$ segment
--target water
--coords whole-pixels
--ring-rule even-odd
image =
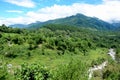
[[[88,70],[89,76],[88,80],[90,80],[92,77],[94,71],[98,70],[102,70],[106,67],[104,66],[107,66],[108,61],[106,61],[101,64],[97,66],[92,67]]]
[[[102,70],[106,67],[104,66],[107,66],[108,61],[106,61],[101,64],[97,66],[91,67],[88,71],[89,74],[88,77],[89,75],[88,80],[90,80],[91,79],[94,71],[98,70]],[[108,50],[110,51],[106,54],[108,54],[113,58],[111,59],[115,60],[115,54],[116,54],[114,50],[114,48],[113,50],[112,48]]]
[[[114,49],[111,48],[111,50],[110,48],[108,53],[112,58],[114,61],[115,59],[115,54]]]

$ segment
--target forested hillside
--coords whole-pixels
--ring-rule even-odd
[[[100,79],[107,80],[120,80],[120,32],[108,31],[99,31],[93,30],[77,27],[73,27],[73,25],[48,24],[33,30],[25,29],[11,28],[4,25],[0,26],[0,80],[88,80],[88,72],[89,68],[102,63],[105,61],[108,61],[108,65],[102,71],[98,71],[100,70],[94,72],[92,78],[94,80],[102,80]],[[114,49],[116,53],[115,58],[115,62],[107,53],[110,48]]]

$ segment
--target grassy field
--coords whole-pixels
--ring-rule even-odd
[[[83,55],[82,53],[80,54],[75,55],[77,54],[70,54],[72,55],[67,54],[59,56],[57,55],[42,55],[34,53],[31,57],[19,57],[12,59],[8,58],[4,58],[4,62],[8,64],[12,64],[12,69],[10,70],[14,69],[12,70],[16,70],[16,68],[19,68],[21,64],[26,63],[31,64],[35,63],[43,65],[47,67],[48,69],[53,70],[57,69],[58,68],[63,65],[67,65],[68,64],[72,61],[76,62],[77,61],[81,61],[86,64],[88,68],[92,66],[92,62],[95,61],[99,64],[102,63],[97,60],[105,58],[104,59],[106,60],[111,57],[108,57],[107,52],[108,50],[104,48],[99,48],[95,50],[89,50],[91,51],[86,54],[88,55]],[[10,76],[8,76],[8,79],[11,79],[11,74],[10,72],[9,74]],[[12,79],[14,76],[12,75],[13,76]],[[87,75],[87,72],[86,73]]]
[[[71,59],[78,59],[84,61],[82,62],[86,62],[91,63],[91,61],[96,60],[99,58],[103,58],[107,59],[108,57],[107,53],[107,49],[97,48],[99,49],[94,50],[90,50],[90,52],[86,53],[88,54],[84,56],[82,53],[80,54],[75,55],[77,54],[70,54],[72,55],[67,54],[59,56],[57,55],[42,55],[34,53],[33,53],[31,57],[25,57],[27,56],[23,57],[19,57],[12,59],[8,58],[4,58],[4,60],[8,63],[13,64],[13,66],[19,65],[25,62],[28,62],[29,64],[33,63],[38,62],[44,65],[48,64],[46,65],[50,66],[51,64],[53,66],[57,66],[59,64],[64,64],[68,63]]]

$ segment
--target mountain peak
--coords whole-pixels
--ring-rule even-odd
[[[99,19],[95,17],[89,17],[79,13],[78,14],[63,18],[55,19],[56,20],[51,20],[44,22],[37,21],[37,22],[29,24],[28,27],[31,28],[38,28],[44,25],[49,24],[58,24],[67,25],[79,27],[86,28],[88,28],[100,30],[111,30],[115,27],[109,23],[106,22]]]

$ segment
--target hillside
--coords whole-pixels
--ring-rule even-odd
[[[0,0],[0,58],[0,80],[120,80],[120,0]]]
[[[73,16],[72,16],[60,19],[52,20],[45,23],[49,23],[60,24],[70,25],[80,27],[86,28],[90,28],[100,30],[109,30],[113,28],[113,26],[108,23],[101,20],[97,18],[89,17],[86,16],[82,14],[78,14]]]
[[[20,24],[12,24],[14,25],[10,25],[10,27],[17,28],[26,28],[27,26],[28,25]]]
[[[91,67],[102,64],[104,61],[108,61],[108,63],[106,67],[101,71],[96,71],[92,73],[93,75],[92,79],[96,80],[100,80],[101,78],[105,80],[110,80],[108,79],[115,80],[119,80],[120,62],[120,46],[120,42],[119,37],[120,39],[120,34],[119,32],[105,31],[92,31],[88,29],[84,29],[82,28],[65,25],[53,24],[48,24],[36,30],[10,28],[4,25],[0,26],[0,80],[4,79],[5,80],[38,80],[50,80],[48,79],[55,80],[80,80],[78,79],[84,80],[88,80],[88,74],[89,68],[91,71]],[[114,49],[116,53],[115,57],[115,61],[113,61],[111,57],[107,54],[109,49],[109,48],[113,48],[112,50]]]
[[[120,31],[120,22],[114,22],[116,23],[112,23],[112,24],[115,28],[116,31]]]
[[[41,22],[37,21],[36,23],[32,23],[27,25],[28,28],[38,28],[44,25],[49,24],[59,24],[73,26],[79,27],[92,29],[103,30],[110,30],[114,29],[114,26],[108,23],[97,18],[91,17],[86,16],[82,14],[78,14],[64,18],[57,19],[53,20],[50,20],[45,22]],[[22,25],[19,27],[24,27]],[[11,25],[14,26],[18,26],[16,25]]]

